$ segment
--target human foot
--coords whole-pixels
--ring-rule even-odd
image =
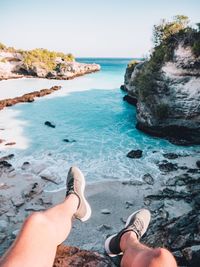
[[[84,195],[85,187],[85,179],[83,174],[78,167],[71,167],[68,173],[66,184],[67,189],[66,193],[66,197],[71,194],[75,194],[78,198],[79,200],[79,204],[76,212],[75,215],[76,218],[82,221],[85,221],[89,219],[91,215],[91,209],[89,204],[86,199]]]
[[[142,236],[143,236],[147,229],[150,221],[151,215],[148,209],[142,209],[140,210],[135,212],[130,215],[127,220],[126,223],[125,227],[118,233],[111,236],[106,239],[105,244],[105,250],[107,254],[111,257],[113,257],[122,253],[120,246],[120,240],[123,234],[129,231],[133,231],[136,235],[139,240]]]

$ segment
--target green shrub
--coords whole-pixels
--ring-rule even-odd
[[[134,68],[139,62],[136,60],[131,60],[128,64],[128,68]]]
[[[61,52],[58,52],[50,51],[46,49],[34,49],[34,50],[22,52],[23,56],[23,61],[27,68],[30,68],[36,64],[44,68],[49,71],[51,71],[55,69],[56,65],[57,65],[56,60],[57,57],[61,57],[63,61],[73,61],[74,59],[73,55],[71,54],[65,54]]]
[[[0,59],[1,64],[2,63],[6,63],[7,62],[5,58],[1,58],[3,59]]]
[[[6,47],[3,43],[0,43],[0,50],[4,50]]]
[[[192,47],[192,50],[194,54],[196,57],[200,56],[200,39],[196,41],[195,41]]]

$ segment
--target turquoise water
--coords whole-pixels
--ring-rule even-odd
[[[135,108],[122,100],[123,94],[119,88],[123,81],[126,66],[130,59],[82,59],[79,61],[88,62],[95,62],[100,64],[102,68],[100,72],[88,75],[69,81],[59,81],[35,79],[24,79],[12,81],[7,81],[7,85],[10,89],[23,88],[33,88],[38,89],[61,83],[63,89],[50,96],[39,99],[33,103],[16,105],[10,109],[16,113],[16,119],[24,124],[22,134],[26,141],[26,149],[15,149],[13,150],[16,155],[15,163],[19,165],[26,161],[37,160],[45,163],[50,170],[64,180],[67,168],[72,165],[78,165],[85,173],[89,182],[99,181],[105,179],[128,179],[132,178],[141,179],[143,174],[148,172],[156,176],[160,175],[158,169],[155,163],[158,159],[163,159],[162,152],[176,152],[184,154],[190,154],[196,147],[181,147],[173,145],[165,140],[149,136],[139,131],[135,127]],[[130,159],[125,156],[131,149],[143,149],[143,157],[140,159]],[[48,120],[55,124],[57,128],[49,128],[43,124]],[[62,141],[67,138],[71,141],[77,141],[66,143]]]

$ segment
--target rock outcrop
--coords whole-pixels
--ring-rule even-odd
[[[57,250],[56,257],[54,262],[53,267],[80,267],[80,266],[85,267],[113,267],[115,266],[109,258],[100,254],[96,252],[84,250],[82,250],[76,247],[72,247],[68,246],[60,245]]]
[[[200,144],[200,60],[200,56],[194,55],[191,44],[181,38],[176,44],[171,43],[173,49],[169,58],[159,61],[158,58],[162,52],[165,59],[168,51],[161,51],[161,47],[156,48],[149,61],[130,65],[127,67],[124,84],[124,88],[128,93],[128,102],[137,104],[137,123],[136,127],[141,130],[152,135],[166,138],[176,144],[185,145],[196,144]]]
[[[25,77],[33,77],[53,79],[66,79],[64,80],[72,79],[76,77],[81,76],[85,74],[95,72],[100,70],[100,65],[94,63],[90,64],[80,63],[73,60],[68,60],[60,56],[56,57],[54,52],[49,51],[41,49],[39,50],[33,50],[33,53],[25,51],[17,51],[10,52],[6,50],[0,50],[0,80],[2,80]],[[44,51],[46,58],[40,54]],[[26,56],[28,52],[30,55]],[[59,55],[62,53],[56,53]],[[67,56],[63,54],[65,57]]]
[[[52,93],[56,91],[61,89],[61,86],[54,86],[49,89],[43,89],[39,91],[36,91],[29,93],[23,95],[18,97],[12,98],[1,100],[0,101],[0,110],[1,110],[6,107],[11,106],[12,106],[18,103],[22,103],[29,102],[29,103],[34,101],[36,97],[41,97]],[[11,145],[10,143],[6,145]]]

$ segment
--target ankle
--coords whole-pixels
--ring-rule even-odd
[[[136,234],[134,233],[136,232],[131,231],[127,231],[129,232],[125,232],[121,237],[120,242],[120,247],[122,251],[124,251],[129,247],[134,244],[139,242]]]
[[[66,202],[70,201],[72,203],[71,206],[71,207],[73,211],[73,213],[76,213],[77,209],[78,211],[80,201],[79,197],[75,194],[74,193],[70,193],[66,198],[65,200]]]

